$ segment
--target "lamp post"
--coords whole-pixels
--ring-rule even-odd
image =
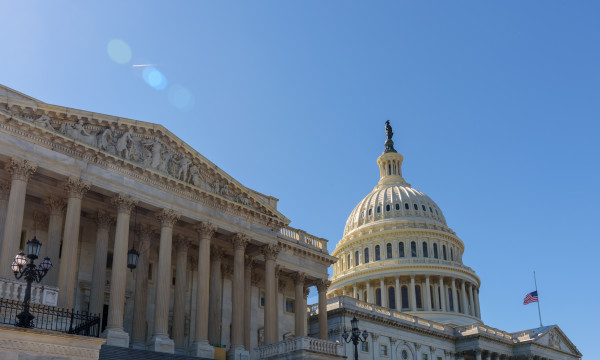
[[[368,331],[364,330],[361,338],[361,332],[358,327],[358,320],[355,316],[351,321],[352,330],[351,335],[345,330],[342,335],[343,338],[346,343],[352,342],[354,345],[354,360],[358,360],[358,342],[366,342],[368,335]]]
[[[39,251],[42,245],[34,235],[34,238],[27,242],[27,256],[22,252],[16,255],[15,259],[12,264],[11,268],[17,280],[25,277],[27,284],[25,295],[23,302],[23,311],[17,315],[18,322],[15,324],[17,327],[32,328],[34,316],[29,311],[29,306],[31,295],[31,285],[33,281],[40,282],[50,269],[52,264],[49,258],[46,256],[37,268],[33,261],[38,258]],[[27,262],[27,258],[29,258],[29,262]]]

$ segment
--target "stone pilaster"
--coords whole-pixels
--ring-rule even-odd
[[[211,275],[211,261],[210,242],[217,229],[214,225],[207,222],[200,222],[193,227],[198,235],[199,242],[198,259],[198,273],[197,284],[195,332],[195,338],[191,350],[191,354],[198,357],[210,358],[214,358],[214,351],[212,347],[209,343],[209,286]]]
[[[244,298],[250,294],[244,294],[244,252],[249,240],[247,236],[238,232],[231,239],[233,244],[234,252],[233,277],[232,286],[232,316],[231,345],[227,357],[232,360],[248,356],[248,351],[244,347]]]
[[[306,320],[306,307],[302,307],[303,301],[304,285],[306,276],[305,273],[298,273],[294,275],[295,295],[295,336],[303,336],[304,332],[304,327]]]
[[[111,200],[117,209],[117,219],[115,228],[115,237],[113,251],[113,260],[111,276],[108,319],[106,332],[107,344],[115,346],[125,347],[129,347],[129,336],[123,329],[123,317],[124,313],[127,260],[128,243],[130,215],[131,211],[136,205],[138,201],[131,197],[123,194],[118,194]]]
[[[185,316],[186,306],[185,305],[187,278],[186,280],[188,250],[190,245],[190,241],[188,238],[179,236],[175,238],[176,256],[176,274],[174,298],[173,313],[172,334],[176,353],[182,354],[186,353],[184,344],[185,338],[184,330],[185,326]]]
[[[61,262],[59,272],[59,283],[58,306],[69,309],[73,308],[76,279],[78,273],[77,264],[77,258],[79,246],[79,236],[82,199],[84,195],[91,187],[91,183],[73,177],[69,177],[65,186],[68,198],[61,256]]]
[[[221,343],[222,303],[222,278],[221,265],[224,254],[222,249],[218,247],[212,247],[210,255],[210,273],[209,292],[210,296],[209,301],[209,326],[208,337],[210,345],[216,345]]]
[[[318,292],[318,311],[319,317],[318,322],[319,334],[319,338],[324,340],[328,340],[327,323],[327,301],[326,294],[327,290],[331,283],[330,281],[326,280],[319,280],[316,285]]]
[[[49,221],[47,235],[47,243],[44,250],[42,247],[44,254],[50,258],[53,264],[53,268],[44,278],[43,283],[52,286],[58,286],[58,275],[60,267],[60,261],[59,257],[60,253],[60,241],[61,241],[65,209],[67,204],[64,198],[53,196],[51,196],[45,199],[45,204],[49,217]]]
[[[275,265],[277,257],[281,249],[279,245],[271,244],[263,247],[262,250],[265,260],[265,300],[264,313],[265,345],[268,345],[277,342],[278,334],[278,325],[276,320],[277,302],[277,283],[275,277]]]
[[[155,298],[154,329],[152,339],[150,340],[149,349],[157,352],[174,353],[174,344],[173,340],[169,338],[168,329],[169,302],[170,294],[171,272],[172,236],[174,224],[179,220],[180,214],[170,209],[162,209],[156,216],[161,223],[159,253],[157,273],[157,278],[155,284]]]
[[[131,338],[132,347],[136,349],[145,349],[147,336],[147,291],[148,283],[149,257],[152,240],[154,233],[152,227],[143,225],[136,229],[140,240],[138,248],[139,256],[137,267],[135,273],[136,282],[135,283],[134,305],[133,324]]]
[[[97,227],[96,240],[92,277],[92,286],[90,296],[90,300],[89,311],[94,314],[99,314],[102,319],[102,317],[106,279],[106,266],[110,226],[114,223],[114,218],[104,210],[100,210],[94,219]]]
[[[4,231],[2,239],[2,247],[0,253],[0,277],[9,278],[14,278],[10,266],[17,253],[21,236],[27,184],[29,179],[37,168],[37,164],[31,162],[26,160],[11,158],[7,164],[6,169],[11,175],[11,183],[5,220]]]

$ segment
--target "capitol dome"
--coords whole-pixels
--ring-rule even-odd
[[[401,312],[405,312],[439,322],[461,325],[481,321],[478,292],[480,281],[474,270],[461,263],[465,245],[448,226],[441,209],[431,198],[406,182],[402,175],[403,156],[395,151],[392,139],[392,130],[389,121],[386,125],[387,138],[384,153],[376,160],[380,170],[380,180],[374,188],[353,210],[347,220],[343,235],[332,254],[340,259],[333,267],[332,284],[327,296],[351,296],[358,300]]]

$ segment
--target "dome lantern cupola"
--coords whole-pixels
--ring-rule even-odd
[[[402,178],[402,168],[403,156],[394,149],[394,143],[392,139],[393,133],[389,120],[386,120],[386,132],[387,138],[385,144],[385,149],[382,155],[376,160],[380,168],[380,180],[377,187],[384,185],[397,184],[407,187],[411,186]]]

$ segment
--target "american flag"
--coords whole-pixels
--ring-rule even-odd
[[[535,302],[538,302],[538,297],[537,290],[527,294],[524,299],[523,304],[524,305]]]

